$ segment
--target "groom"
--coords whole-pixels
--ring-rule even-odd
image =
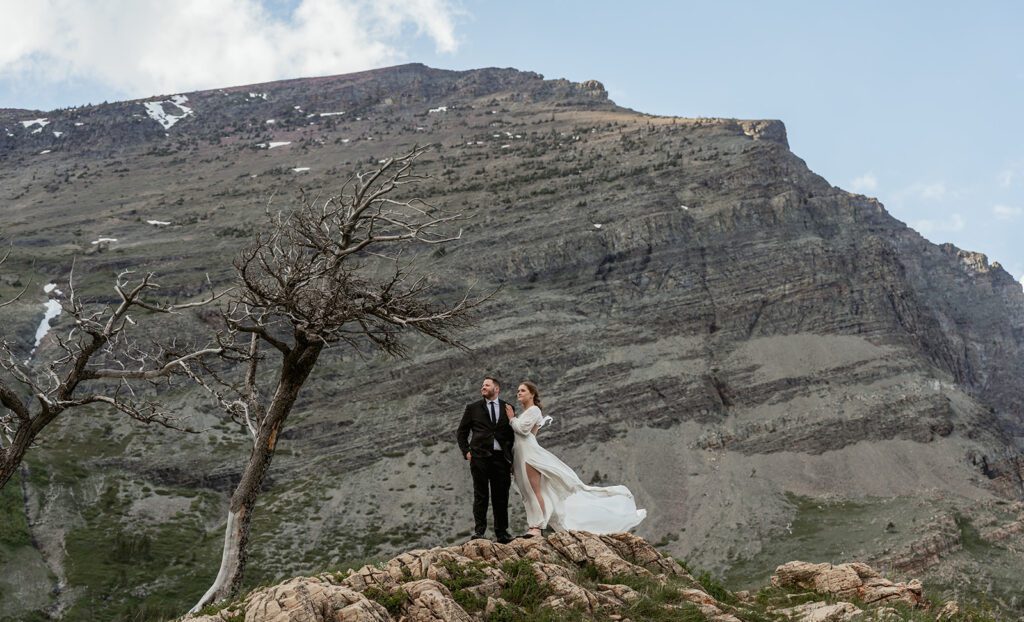
[[[474,486],[474,496],[473,511],[475,523],[473,538],[482,538],[486,530],[488,497],[491,501],[494,514],[494,529],[497,542],[508,543],[513,539],[508,531],[508,496],[511,482],[512,455],[514,440],[514,434],[505,412],[507,403],[499,399],[500,386],[497,380],[489,376],[483,380],[480,392],[483,399],[467,405],[457,432],[457,441],[463,456],[469,462]]]

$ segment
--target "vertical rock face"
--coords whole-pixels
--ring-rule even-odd
[[[930,242],[889,215],[878,201],[833,187],[790,151],[781,121],[653,117],[618,107],[596,80],[579,84],[506,68],[455,72],[408,65],[365,73],[223,89],[50,112],[0,111],[0,183],[8,194],[0,227],[16,248],[0,277],[0,297],[14,293],[11,283],[64,274],[75,256],[80,291],[103,300],[110,296],[109,274],[125,268],[157,270],[174,298],[194,296],[205,286],[197,273],[222,283],[229,275],[227,260],[258,227],[267,204],[285,208],[298,188],[330,194],[349,176],[415,144],[437,144],[420,169],[431,177],[414,191],[431,203],[465,215],[461,239],[408,258],[431,271],[441,296],[499,289],[465,337],[470,353],[413,341],[407,359],[388,361],[339,352],[317,370],[285,432],[253,543],[267,577],[294,573],[298,565],[383,555],[410,546],[449,541],[470,523],[469,476],[451,441],[458,418],[484,373],[498,374],[509,400],[519,379],[537,380],[554,423],[540,439],[590,481],[629,485],[650,517],[637,531],[706,568],[766,576],[791,540],[875,559],[899,557],[882,526],[892,522],[900,538],[928,540],[936,514],[997,527],[1011,520],[1001,503],[1024,495],[1024,294],[1019,283],[982,255]],[[62,537],[124,538],[124,533],[218,532],[218,500],[231,486],[248,439],[235,429],[219,424],[199,394],[173,397],[212,431],[190,441],[116,420],[68,422],[51,444],[36,451],[37,476],[30,480],[39,515],[83,516],[70,531],[36,527],[45,550],[62,550]],[[869,532],[836,527],[852,515],[835,504],[851,500],[881,527]],[[166,100],[192,111],[168,127],[147,114],[147,104]],[[23,300],[0,311],[20,326],[34,326],[40,300]],[[158,563],[139,582],[168,587]],[[86,584],[79,593],[102,603],[100,585]],[[183,334],[209,329],[199,320]]]

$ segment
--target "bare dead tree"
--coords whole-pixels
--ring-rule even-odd
[[[213,372],[206,375],[217,382],[200,379],[234,418],[245,423],[253,439],[252,451],[230,500],[221,565],[213,584],[191,611],[236,595],[245,571],[250,527],[257,499],[285,423],[301,390],[324,349],[339,343],[364,352],[370,349],[395,356],[403,354],[403,335],[410,332],[426,335],[449,346],[462,347],[453,335],[469,323],[471,310],[482,301],[465,296],[448,304],[433,300],[425,275],[408,273],[398,261],[401,250],[411,244],[434,244],[460,239],[461,231],[449,237],[440,232],[460,216],[446,214],[418,199],[399,199],[406,187],[425,178],[412,172],[414,164],[428,149],[418,147],[399,157],[386,160],[377,170],[357,175],[343,186],[339,194],[322,199],[303,196],[296,209],[288,213],[270,215],[268,226],[235,258],[239,289],[225,316],[228,327],[240,336],[249,336],[245,377],[232,384]],[[272,378],[268,386],[260,386],[260,378]],[[264,364],[273,374],[260,373]]]
[[[96,404],[105,404],[136,420],[184,430],[180,420],[155,401],[139,395],[132,384],[168,382],[176,376],[192,376],[205,358],[226,354],[226,346],[214,339],[202,345],[171,343],[165,344],[149,339],[144,343],[134,336],[141,333],[146,338],[146,316],[178,313],[186,309],[208,304],[225,295],[212,293],[205,300],[176,305],[157,302],[146,296],[159,288],[152,273],[134,280],[132,271],[125,271],[116,277],[114,289],[119,299],[117,304],[88,304],[75,293],[73,267],[68,282],[69,295],[61,308],[73,317],[74,324],[68,335],[50,334],[56,342],[56,354],[42,362],[33,364],[6,339],[0,339],[0,367],[6,374],[0,373],[0,489],[6,484],[44,428],[69,409]]]
[[[29,286],[27,283],[22,290],[13,298],[7,301],[0,303],[0,308],[10,305],[17,301],[27,290]],[[4,254],[0,259],[0,265],[3,265],[7,260],[13,248],[9,247]]]

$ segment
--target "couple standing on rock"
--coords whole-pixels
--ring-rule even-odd
[[[497,542],[508,543],[513,539],[508,530],[508,494],[513,478],[524,503],[529,529],[523,537],[537,537],[546,527],[557,531],[578,530],[596,533],[612,533],[626,531],[638,525],[646,516],[646,510],[637,509],[631,492],[624,486],[595,487],[584,484],[572,469],[537,443],[537,432],[552,419],[542,414],[539,390],[533,382],[525,381],[518,385],[517,398],[524,410],[516,416],[512,405],[499,398],[500,384],[494,377],[484,378],[480,391],[482,399],[467,405],[457,432],[457,440],[463,456],[470,464],[474,490],[473,514],[475,523],[472,538],[482,538],[486,532],[488,501],[492,504],[494,515],[494,531]]]

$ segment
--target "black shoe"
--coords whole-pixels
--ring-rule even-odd
[[[471,534],[469,539],[472,540],[481,539],[485,539],[485,535],[483,533],[475,532]]]
[[[507,544],[511,542],[514,538],[508,533],[506,532],[501,534],[497,535],[496,540],[499,543],[503,544]]]

